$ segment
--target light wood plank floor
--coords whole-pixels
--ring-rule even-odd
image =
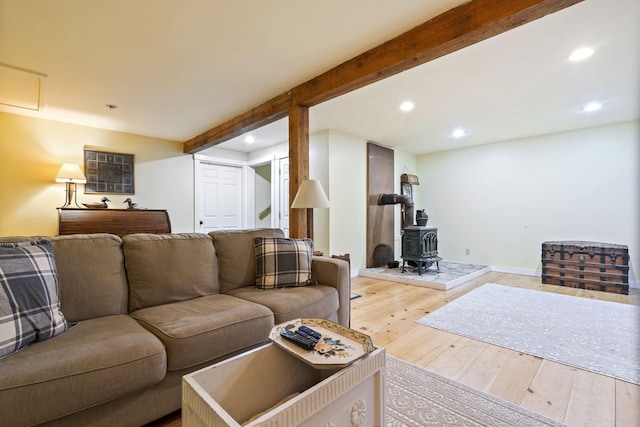
[[[417,324],[416,320],[487,282],[595,299],[640,305],[640,293],[635,288],[629,296],[542,284],[539,277],[491,272],[448,291],[441,291],[365,278],[353,279],[352,291],[363,296],[352,301],[352,328],[368,333],[377,345],[384,346],[388,353],[470,386],[572,426],[616,426],[621,427],[640,426],[640,386],[564,365]]]
[[[634,288],[629,296],[542,284],[539,277],[492,272],[447,291],[442,291],[374,279],[359,277],[352,279],[352,291],[363,296],[352,301],[351,327],[369,334],[376,345],[385,347],[387,353],[438,373],[442,375],[572,426],[623,427],[640,426],[640,386],[564,365],[417,324],[416,320],[487,282],[511,286],[630,304],[640,305],[640,292]],[[155,426],[180,427],[180,416],[178,412],[153,424]]]

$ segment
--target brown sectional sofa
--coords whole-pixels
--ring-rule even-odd
[[[129,235],[122,238],[106,234],[75,235],[51,237],[58,274],[61,309],[67,321],[75,326],[48,340],[37,343],[0,360],[0,425],[139,426],[179,409],[181,404],[181,379],[183,375],[267,342],[269,332],[274,324],[299,317],[322,317],[349,326],[349,269],[347,261],[314,256],[312,268],[319,285],[265,290],[256,288],[254,236],[283,237],[278,228],[236,231],[218,231],[207,234]],[[0,243],[35,240],[42,237],[0,237]]]

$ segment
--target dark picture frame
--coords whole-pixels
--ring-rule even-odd
[[[84,170],[87,181],[85,185],[85,193],[135,194],[134,163],[134,155],[130,154],[99,151],[84,148]]]

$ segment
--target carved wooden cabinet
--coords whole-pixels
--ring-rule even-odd
[[[59,235],[102,233],[108,233],[117,235],[121,237],[128,234],[141,233],[151,233],[155,234],[171,232],[170,218],[166,210],[107,209],[59,208]]]

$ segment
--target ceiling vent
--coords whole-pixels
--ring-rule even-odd
[[[0,63],[0,104],[12,107],[27,109],[35,111],[39,111],[42,107],[42,99],[44,83],[48,75]]]

